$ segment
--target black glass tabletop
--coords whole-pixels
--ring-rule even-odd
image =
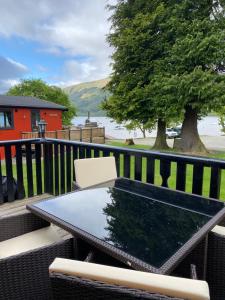
[[[197,232],[224,207],[224,204],[216,201],[208,200],[201,198],[187,197],[185,202],[182,198],[178,199],[170,193],[166,197],[166,193],[162,195],[162,190],[155,187],[150,188],[146,185],[142,185],[142,190],[138,184],[133,184],[132,181],[120,179],[116,181],[114,187],[100,187],[68,194],[52,199],[40,202],[32,206],[44,211],[49,214],[68,223],[129,254],[151,265],[156,268],[159,268],[180,248]]]

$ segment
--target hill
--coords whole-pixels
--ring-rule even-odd
[[[74,85],[64,88],[64,90],[69,96],[71,100],[75,105],[77,109],[78,115],[82,116],[87,114],[89,110],[92,116],[104,116],[105,114],[99,107],[100,104],[109,94],[102,89],[105,87],[109,80],[108,78],[105,79],[83,83],[75,85]]]

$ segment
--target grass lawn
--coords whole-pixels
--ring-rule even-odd
[[[205,167],[204,170],[203,193],[204,196],[209,196],[210,176],[210,168]],[[185,191],[187,192],[191,192],[192,190],[193,168],[191,165],[187,165],[186,189]],[[114,146],[131,148],[138,149],[150,150],[150,147],[147,145],[137,145],[128,146],[121,142],[112,142],[114,141],[106,143],[109,145]],[[172,163],[171,166],[171,175],[168,181],[169,187],[173,189],[175,189],[176,183],[176,163]],[[156,160],[155,165],[155,184],[157,185],[161,185],[162,180],[160,175],[159,166],[160,165],[159,160]],[[221,184],[221,188],[220,199],[224,200],[225,202],[225,172],[223,169],[222,173]],[[222,152],[218,153],[212,153],[208,154],[208,157],[220,159],[224,159],[225,161],[225,152]],[[147,160],[143,159],[142,164],[142,179],[145,183],[146,179],[146,161]],[[134,178],[134,158],[132,158],[131,161],[131,178]],[[123,159],[121,156],[121,166],[120,175],[123,176]]]

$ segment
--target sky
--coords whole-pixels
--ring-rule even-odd
[[[106,5],[114,2],[117,0],[8,0],[0,0],[0,93],[4,93],[12,86],[20,82],[20,79],[27,78],[40,78],[50,84],[58,85],[62,87],[84,82],[105,78],[110,75],[110,57],[112,50],[106,41],[106,36],[110,31],[110,23],[108,19],[111,13],[106,9]]]

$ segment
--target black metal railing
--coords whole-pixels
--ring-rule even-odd
[[[13,201],[15,197],[24,198],[24,190],[27,197],[48,193],[55,195],[63,194],[72,190],[72,183],[75,179],[74,168],[74,160],[80,158],[85,158],[115,155],[116,161],[118,176],[122,176],[191,193],[208,196],[219,199],[225,199],[225,160],[221,160],[202,157],[198,157],[169,153],[132,149],[103,145],[52,139],[32,139],[28,140],[6,141],[0,143],[0,153],[1,157],[0,168],[0,182],[2,182],[2,176],[7,176],[7,201]],[[0,202],[4,202],[4,187],[0,184]],[[14,185],[14,178],[17,182],[18,193],[15,195],[13,187]]]

